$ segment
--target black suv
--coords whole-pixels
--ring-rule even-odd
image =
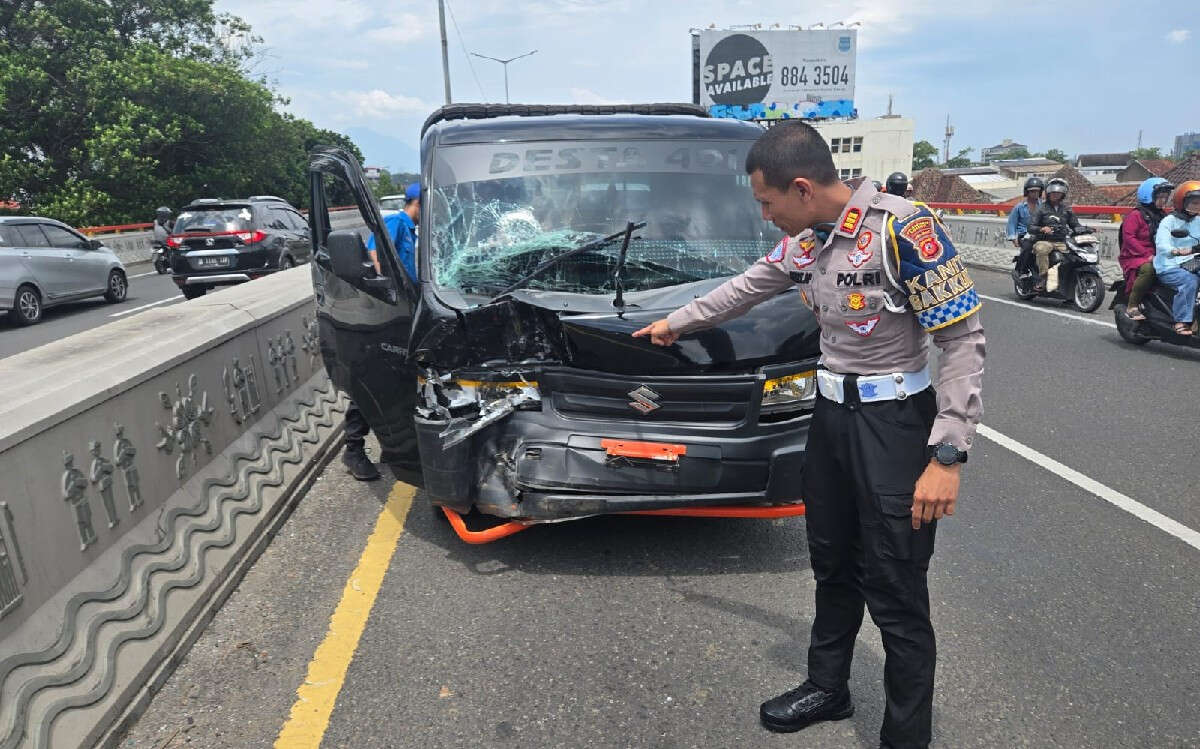
[[[188,299],[200,296],[215,286],[240,283],[308,261],[312,254],[307,220],[283,199],[270,196],[256,196],[245,200],[199,199],[186,206],[176,219],[172,235],[167,240],[169,258],[174,280]]]
[[[704,506],[792,504],[799,500],[804,448],[814,399],[819,330],[816,320],[792,290],[759,305],[745,315],[661,348],[630,333],[716,287],[771,251],[782,237],[762,219],[744,172],[745,156],[762,129],[744,122],[713,118],[692,105],[639,105],[626,107],[450,105],[432,115],[421,132],[422,187],[416,282],[403,270],[356,159],[341,149],[320,147],[310,157],[311,227],[318,244],[312,269],[322,355],[333,382],[355,400],[381,442],[382,457],[400,479],[424,486],[435,505],[535,521],[617,512]],[[331,230],[328,207],[353,194],[380,251],[382,274],[368,261],[360,232]]]

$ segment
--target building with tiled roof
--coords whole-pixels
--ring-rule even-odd
[[[972,187],[957,174],[944,174],[940,169],[928,168],[916,173],[911,180],[914,192],[914,199],[925,202],[979,203],[988,202],[982,193]]]
[[[1001,160],[992,163],[1004,175],[1013,179],[1024,179],[1031,176],[1044,177],[1060,169],[1063,163],[1040,157],[1036,158]]]
[[[1176,185],[1189,180],[1200,180],[1200,152],[1193,152],[1171,170],[1163,175],[1168,181]]]
[[[1068,203],[1079,205],[1106,205],[1106,198],[1084,175],[1081,171],[1069,165],[1064,165],[1058,170],[1045,178],[1047,182],[1051,179],[1060,178],[1066,181],[1069,189],[1068,196]]]
[[[1094,188],[1104,198],[1100,205],[1124,205],[1123,201],[1127,198],[1135,195],[1140,181],[1093,186]]]
[[[1162,177],[1175,166],[1175,162],[1168,159],[1145,159],[1132,161],[1125,169],[1117,173],[1116,178],[1117,182],[1140,182],[1152,177]]]
[[[1189,180],[1200,180],[1200,152],[1194,152],[1175,165],[1171,170],[1161,176],[1176,185]],[[1136,191],[1121,199],[1116,205],[1136,205]]]

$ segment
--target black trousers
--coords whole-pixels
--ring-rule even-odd
[[[364,448],[365,438],[370,433],[370,428],[361,412],[355,403],[351,400],[344,416],[344,428],[343,444],[346,450],[362,452]]]
[[[1036,271],[1036,261],[1033,249],[1034,239],[1023,237],[1019,239],[1019,254],[1017,264],[1017,268],[1018,272],[1023,272],[1027,270],[1030,272]]]
[[[904,400],[862,404],[857,401],[857,387],[847,382],[846,391],[854,400],[843,405],[818,397],[809,435],[803,482],[808,543],[816,587],[815,613],[808,656],[809,680],[825,689],[839,689],[848,683],[855,639],[866,607],[881,632],[886,655],[884,680],[886,707],[881,736],[882,745],[896,748],[927,747],[931,739],[932,701],[936,652],[928,599],[927,572],[934,545],[936,522],[914,531],[910,525],[914,485],[927,464],[925,450],[937,408],[932,387]]]

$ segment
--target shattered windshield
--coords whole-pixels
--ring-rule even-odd
[[[658,140],[456,145],[443,148],[436,155],[429,206],[434,282],[467,294],[494,295],[527,274],[545,260],[624,228],[627,222],[648,222],[630,245],[622,277],[626,293],[738,274],[777,243],[780,231],[762,220],[742,168],[751,141],[710,142]],[[525,288],[591,294],[614,293],[614,275],[620,243],[565,259],[524,284]]]

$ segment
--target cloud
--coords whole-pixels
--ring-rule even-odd
[[[570,102],[577,104],[600,105],[609,105],[621,103],[615,100],[606,98],[589,89],[584,88],[572,87],[569,91]]]
[[[432,31],[432,25],[428,16],[418,16],[411,13],[405,13],[400,15],[398,19],[387,25],[367,31],[364,36],[368,41],[392,44],[403,44],[423,38]]]
[[[1165,37],[1168,41],[1174,44],[1181,44],[1186,41],[1191,37],[1191,31],[1188,29],[1175,29],[1168,32]]]
[[[367,120],[391,120],[399,117],[428,114],[435,108],[416,97],[389,93],[381,89],[374,89],[366,91],[350,91],[335,93],[334,97],[349,105],[355,117]]]

